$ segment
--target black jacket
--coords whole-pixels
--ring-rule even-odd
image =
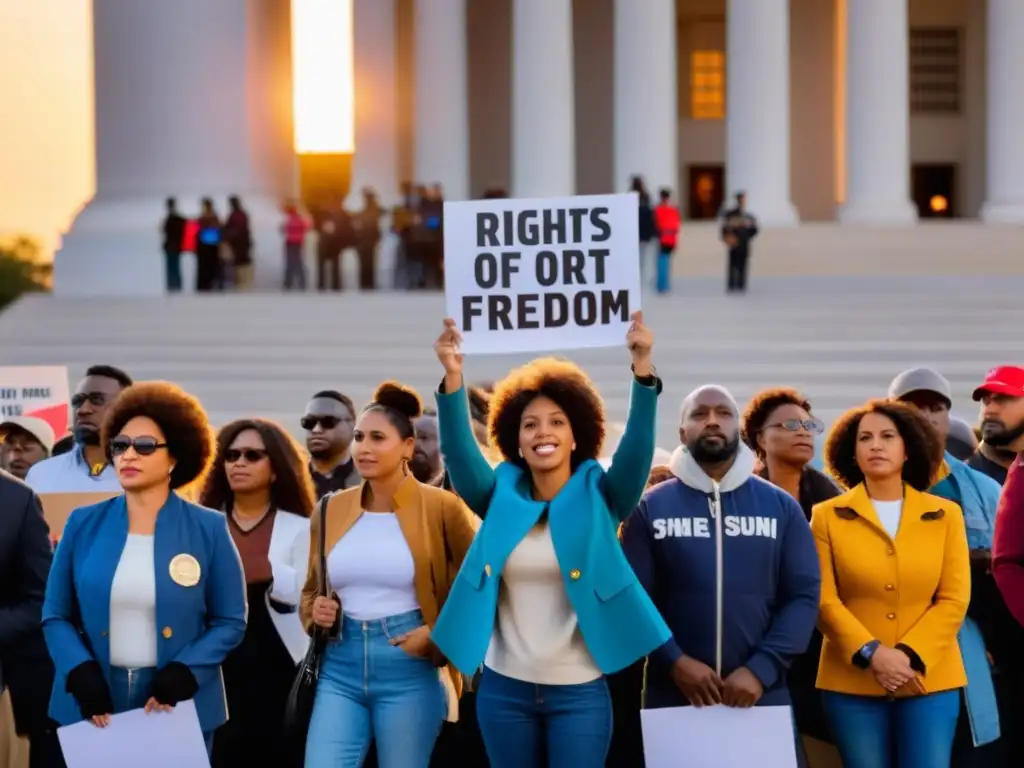
[[[54,673],[41,631],[41,613],[52,556],[48,525],[44,520],[39,497],[25,484],[6,472],[0,471],[0,679],[10,690],[18,733],[25,733],[36,729],[46,722],[46,714]]]

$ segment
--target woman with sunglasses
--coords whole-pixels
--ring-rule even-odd
[[[756,393],[747,405],[742,418],[742,438],[755,453],[760,465],[759,476],[787,492],[799,502],[809,522],[814,505],[838,496],[842,491],[829,477],[809,465],[815,455],[815,440],[824,430],[823,422],[813,416],[810,402],[798,391],[787,388],[771,388]],[[822,709],[820,695],[815,684],[823,637],[816,628],[806,652],[795,659],[789,671],[788,684],[798,731],[803,738],[803,745],[811,765],[828,764],[838,759]]]
[[[227,718],[220,668],[228,654],[242,641],[246,626],[246,597],[241,562],[222,515],[184,500],[178,493],[205,476],[213,453],[213,436],[200,402],[171,384],[150,381],[128,387],[106,413],[100,437],[125,493],[107,501],[75,510],[68,519],[50,571],[42,615],[43,633],[57,671],[49,713],[61,726],[87,719],[100,728],[108,726],[111,715],[144,707],[147,712],[168,710],[184,700],[193,699],[209,750],[213,733]]]
[[[216,459],[200,498],[202,505],[225,512],[230,533],[241,555],[246,582],[249,611],[245,639],[225,660],[224,675],[230,720],[219,729],[214,743],[213,766],[225,768],[261,762],[284,768],[302,765],[301,744],[290,744],[284,732],[283,714],[298,663],[307,651],[308,639],[298,618],[297,607],[309,559],[309,520],[315,501],[313,482],[298,443],[278,425],[265,419],[243,419],[229,423],[218,432]]]

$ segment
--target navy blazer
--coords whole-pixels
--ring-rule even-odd
[[[188,666],[200,687],[194,698],[202,731],[210,732],[225,722],[227,715],[221,665],[231,650],[240,644],[246,631],[246,587],[240,556],[232,541],[224,514],[187,502],[173,492],[157,517],[154,539],[154,557],[156,569],[156,618],[159,631],[157,668],[174,661]],[[50,716],[63,726],[83,719],[76,701],[66,689],[67,675],[82,663],[97,660],[110,682],[109,635],[111,585],[128,535],[128,516],[124,495],[94,505],[77,509],[69,517],[52,563],[42,613],[43,633],[57,671],[50,702]],[[179,554],[192,555],[200,565],[200,581],[194,586],[181,586],[170,577],[170,561]]]

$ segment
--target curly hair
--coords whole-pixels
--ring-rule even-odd
[[[741,437],[745,444],[763,458],[763,451],[758,447],[757,437],[764,428],[768,417],[779,407],[785,405],[796,405],[811,414],[811,405],[801,392],[791,388],[779,387],[759,391],[751,398],[742,415]]]
[[[158,425],[163,433],[168,453],[176,461],[170,476],[170,489],[181,489],[201,482],[209,471],[215,443],[213,432],[207,415],[199,400],[172,383],[160,381],[151,381],[132,384],[124,389],[107,411],[101,429],[101,445],[109,460],[111,456],[109,449],[110,440],[119,434],[128,422],[137,417],[148,417]]]
[[[649,489],[663,482],[673,479],[675,475],[669,465],[660,464],[652,466],[645,488]]]
[[[848,490],[864,482],[864,475],[856,461],[856,440],[861,420],[866,415],[872,413],[883,415],[892,420],[905,445],[906,460],[902,473],[903,481],[920,492],[931,487],[934,478],[943,460],[944,447],[935,430],[915,406],[896,401],[877,399],[846,412],[836,420],[828,435],[825,447],[825,469]]]
[[[217,451],[213,467],[200,496],[200,503],[209,508],[227,511],[233,499],[225,467],[225,453],[241,432],[252,430],[259,433],[264,444],[274,477],[270,492],[272,502],[275,508],[309,518],[316,503],[316,492],[310,471],[301,448],[286,430],[273,421],[261,418],[238,419],[224,426],[217,435]]]
[[[490,440],[505,460],[526,468],[525,459],[519,455],[519,432],[523,411],[536,397],[548,397],[566,413],[577,446],[571,457],[571,465],[574,470],[582,461],[599,458],[605,435],[605,413],[602,399],[590,379],[576,364],[564,359],[548,357],[535,360],[510,372],[505,378],[496,384],[489,403],[488,430]]]

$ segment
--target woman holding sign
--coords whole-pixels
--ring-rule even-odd
[[[452,664],[468,675],[484,664],[477,697],[477,714],[492,768],[565,768],[601,768],[605,763],[611,735],[611,706],[605,675],[625,668],[668,640],[671,634],[625,560],[616,536],[617,525],[632,512],[644,490],[654,449],[657,398],[662,386],[651,363],[652,334],[635,312],[626,340],[634,364],[631,403],[624,434],[607,472],[597,461],[606,429],[602,400],[585,373],[570,361],[539,359],[514,371],[496,385],[489,412],[489,438],[505,459],[494,469],[483,456],[471,429],[467,394],[463,384],[460,333],[449,318],[434,348],[446,372],[442,389],[437,395],[441,448],[455,490],[484,521],[458,575],[431,637]]]

